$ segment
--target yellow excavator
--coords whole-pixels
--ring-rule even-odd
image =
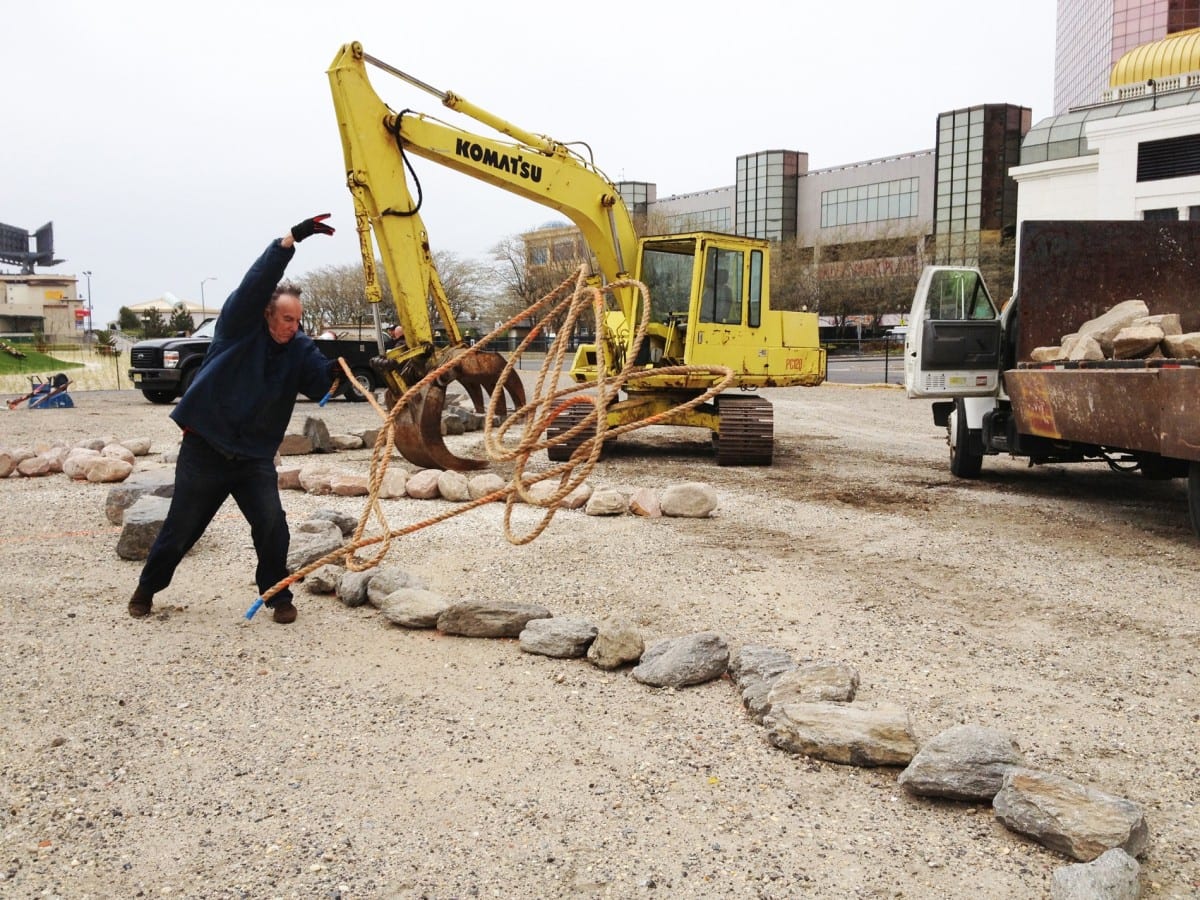
[[[712,433],[717,462],[723,465],[770,465],[774,453],[772,404],[752,391],[759,387],[821,384],[827,368],[815,314],[771,309],[768,242],[729,234],[694,232],[640,238],[617,188],[588,160],[562,142],[518,128],[453,93],[441,91],[368,54],[358,42],[343,45],[328,70],[356,218],[367,288],[378,330],[380,293],[372,237],[377,241],[405,338],[377,361],[377,369],[397,397],[439,365],[459,360],[406,407],[396,425],[396,445],[405,458],[419,465],[463,470],[482,467],[487,462],[454,455],[443,443],[440,421],[447,383],[458,381],[481,412],[484,392],[493,391],[506,365],[499,353],[469,350],[447,301],[432,258],[429,241],[406,176],[409,155],[427,159],[562,212],[581,230],[605,284],[631,278],[647,285],[651,309],[644,341],[636,343],[642,294],[635,287],[617,288],[596,331],[605,353],[594,344],[579,347],[569,374],[579,383],[595,380],[600,358],[614,376],[630,363],[646,370],[606,412],[608,426],[615,427],[659,415],[704,392],[722,378],[717,374],[692,372],[655,375],[654,370],[682,366],[720,366],[732,369],[738,393],[727,393],[666,419],[666,424],[707,428]],[[443,105],[507,137],[508,141],[470,133],[413,110],[393,111],[378,97],[366,73],[367,63],[439,98]],[[583,404],[572,404],[554,419],[547,434],[566,434],[589,412]],[[552,460],[567,460],[586,436],[582,433],[547,450]],[[520,377],[511,370],[502,387],[516,407],[525,404]],[[428,300],[432,299],[450,346],[436,347]]]

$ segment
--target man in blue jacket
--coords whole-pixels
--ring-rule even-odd
[[[280,280],[295,252],[294,244],[314,234],[334,234],[325,214],[304,220],[268,246],[223,305],[211,344],[196,377],[171,414],[184,431],[176,467],[175,488],[168,515],[151,549],[128,607],[131,617],[149,616],[154,595],[168,586],[181,559],[199,539],[227,497],[232,496],[249,523],[258,560],[256,581],[260,594],[286,577],[289,533],[280,498],[274,456],[287,430],[298,392],[317,400],[328,391],[337,369],[301,330],[301,289]],[[290,590],[284,589],[267,602],[276,623],[290,624],[298,617]]]

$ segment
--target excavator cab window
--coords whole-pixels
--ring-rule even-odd
[[[706,323],[741,325],[742,320],[742,286],[744,254],[740,251],[711,247],[707,251],[699,321]]]
[[[694,242],[674,242],[646,248],[642,258],[641,279],[648,289],[651,299],[651,321],[666,323],[672,316],[686,320],[690,304],[691,286],[694,256]]]
[[[759,250],[752,250],[750,257],[750,268],[748,320],[747,324],[751,327],[759,327],[761,323],[763,253]]]

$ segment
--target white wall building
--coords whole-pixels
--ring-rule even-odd
[[[1094,219],[1200,220],[1200,31],[1194,29],[1130,50],[1114,67],[1105,101],[1045,119],[1032,127],[1021,146],[1021,164],[1009,172],[1019,185],[1017,220]]]

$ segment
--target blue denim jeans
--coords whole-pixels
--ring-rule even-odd
[[[289,531],[279,495],[277,473],[271,459],[229,458],[192,432],[185,432],[177,461],[174,492],[167,517],[151,549],[139,579],[139,586],[154,595],[169,585],[180,561],[202,535],[226,499],[232,496],[251,527],[251,533],[258,560],[255,576],[260,594],[288,575],[286,561],[289,545]],[[291,590],[283,589],[267,605],[271,607],[292,597]]]

